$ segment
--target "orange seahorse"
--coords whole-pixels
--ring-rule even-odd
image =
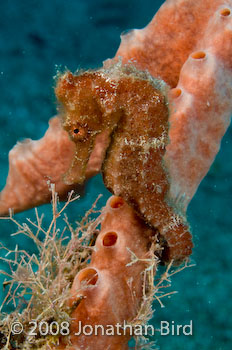
[[[168,131],[169,127],[168,120],[169,114],[167,98],[167,88],[164,82],[153,78],[149,73],[140,71],[130,65],[123,65],[119,63],[106,69],[101,69],[94,71],[88,71],[77,75],[67,72],[59,77],[57,82],[56,93],[60,106],[64,129],[68,131],[70,138],[76,143],[76,153],[68,173],[64,175],[66,184],[80,183],[84,182],[86,166],[94,146],[96,136],[104,132],[108,133],[109,141],[105,150],[106,154],[102,167],[103,179],[107,188],[116,195],[124,198],[148,224],[154,228],[160,235],[161,242],[165,248],[162,257],[165,262],[173,259],[177,262],[191,254],[192,245],[191,236],[184,214],[167,197],[169,186],[169,177],[163,163],[163,158],[168,140]]]

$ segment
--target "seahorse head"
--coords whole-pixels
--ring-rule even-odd
[[[97,70],[92,72],[86,72],[79,75],[73,75],[70,71],[59,77],[55,91],[60,107],[60,116],[61,114],[64,129],[68,132],[71,139],[76,145],[76,151],[75,156],[69,170],[65,175],[64,180],[67,184],[82,183],[85,179],[85,172],[87,164],[94,146],[96,136],[108,129],[111,130],[116,121],[115,120],[113,111],[115,110],[115,86],[109,83],[104,75]]]

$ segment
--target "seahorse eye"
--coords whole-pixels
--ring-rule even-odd
[[[83,126],[76,125],[71,128],[71,137],[72,137],[74,141],[84,141],[88,135],[88,129],[86,125],[84,126]]]

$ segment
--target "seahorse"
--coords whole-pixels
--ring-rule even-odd
[[[64,179],[67,184],[82,183],[85,178],[85,170],[95,142],[96,136],[104,132],[108,133],[109,141],[105,150],[105,158],[102,165],[103,180],[107,188],[114,194],[123,198],[160,237],[160,241],[163,246],[162,260],[167,262],[173,259],[178,263],[191,254],[192,246],[191,233],[185,215],[168,197],[168,193],[170,184],[168,172],[163,161],[166,147],[168,143],[169,115],[167,92],[168,88],[164,82],[154,78],[147,72],[139,71],[132,64],[123,65],[119,63],[108,68],[74,74],[68,71],[58,77],[56,89],[55,89],[63,125],[76,145],[76,153],[69,170],[65,175]]]

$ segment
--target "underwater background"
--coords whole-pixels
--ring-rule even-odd
[[[42,137],[47,128],[49,118],[56,114],[56,106],[53,88],[55,83],[53,78],[58,70],[69,69],[73,71],[79,68],[86,69],[100,67],[105,59],[113,57],[120,43],[120,34],[125,30],[144,27],[153,17],[163,1],[147,0],[20,0],[0,0],[0,188],[4,187],[8,171],[8,153],[17,141],[27,138],[37,139]],[[177,324],[186,324],[193,320],[193,336],[161,336],[157,333],[155,337],[160,349],[179,350],[194,350],[198,348],[202,350],[229,350],[232,346],[232,177],[232,131],[230,127],[222,142],[221,149],[211,169],[199,188],[188,209],[188,217],[191,225],[195,247],[192,258],[196,266],[185,270],[174,276],[172,282],[172,289],[179,293],[164,300],[165,308],[161,308],[158,302],[154,302],[155,313],[151,323],[158,326],[161,320],[173,321]],[[71,222],[80,219],[84,212],[89,208],[100,192],[104,195],[99,202],[99,209],[111,194],[105,189],[100,175],[88,181],[83,199],[73,204],[66,210]],[[9,236],[15,231],[14,224],[0,219],[0,241],[6,246],[12,249],[18,244],[29,251],[34,250],[25,238]],[[34,211],[30,210],[15,216],[20,222],[24,222],[27,217],[34,218]],[[39,208],[40,213],[44,212],[48,224],[50,219],[50,204]],[[1,276],[0,296],[3,300],[2,278]],[[6,268],[1,264],[0,269]]]

